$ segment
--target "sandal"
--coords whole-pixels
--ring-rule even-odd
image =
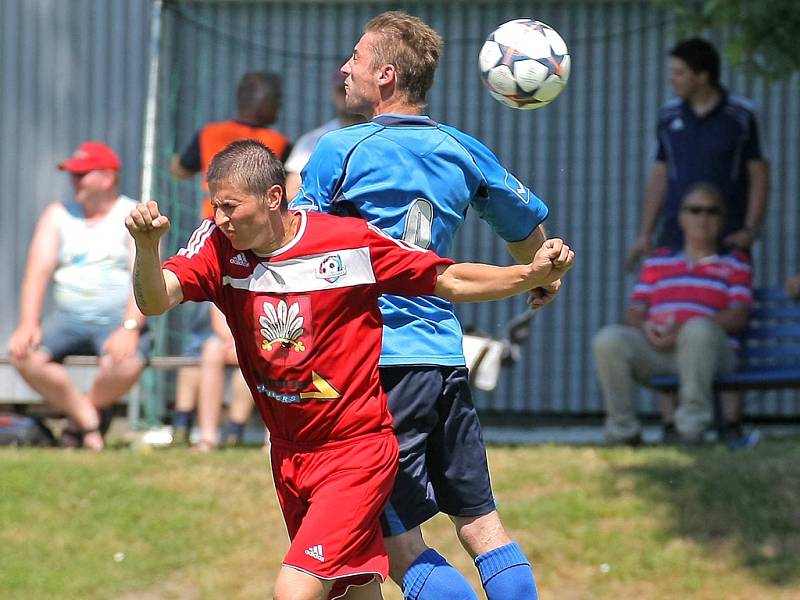
[[[70,419],[62,431],[60,441],[63,448],[80,448],[84,447],[84,438],[87,434],[96,433],[100,434],[101,438],[105,437],[101,425],[88,429],[83,429]]]
[[[192,452],[197,453],[209,453],[215,451],[219,445],[216,442],[208,439],[200,439],[192,448]]]

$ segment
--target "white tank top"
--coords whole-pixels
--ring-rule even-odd
[[[77,320],[99,324],[121,322],[131,291],[130,256],[129,250],[131,239],[123,221],[137,202],[121,194],[109,213],[99,221],[88,223],[85,219],[82,207],[73,200],[63,204],[56,217],[60,238],[59,262],[55,272],[53,294],[56,307]]]

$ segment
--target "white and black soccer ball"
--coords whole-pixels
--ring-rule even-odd
[[[536,109],[547,105],[559,95],[567,83],[570,72],[570,56],[566,43],[556,31],[545,23],[530,19],[516,19],[503,24],[491,33],[483,45],[479,54],[479,65],[482,79],[492,96],[505,105],[519,109]]]

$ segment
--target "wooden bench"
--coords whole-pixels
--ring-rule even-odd
[[[800,388],[800,301],[790,299],[782,288],[766,287],[754,290],[754,304],[748,326],[742,337],[742,346],[739,353],[740,365],[737,371],[717,377],[715,381],[715,391],[728,390],[771,389]],[[674,375],[653,377],[650,384],[658,390],[669,391],[678,389],[678,377]],[[715,393],[715,414],[719,416],[719,397]]]

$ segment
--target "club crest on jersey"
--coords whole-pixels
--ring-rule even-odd
[[[259,316],[260,332],[263,338],[261,346],[263,350],[272,351],[274,347],[290,348],[297,352],[305,352],[306,348],[302,338],[305,332],[304,325],[304,317],[300,315],[300,306],[296,301],[289,306],[286,301],[280,300],[275,307],[268,300],[263,302],[263,314]]]
[[[340,279],[347,272],[340,255],[329,255],[324,258],[318,267],[316,275],[319,278],[323,279],[329,283],[333,283]]]

